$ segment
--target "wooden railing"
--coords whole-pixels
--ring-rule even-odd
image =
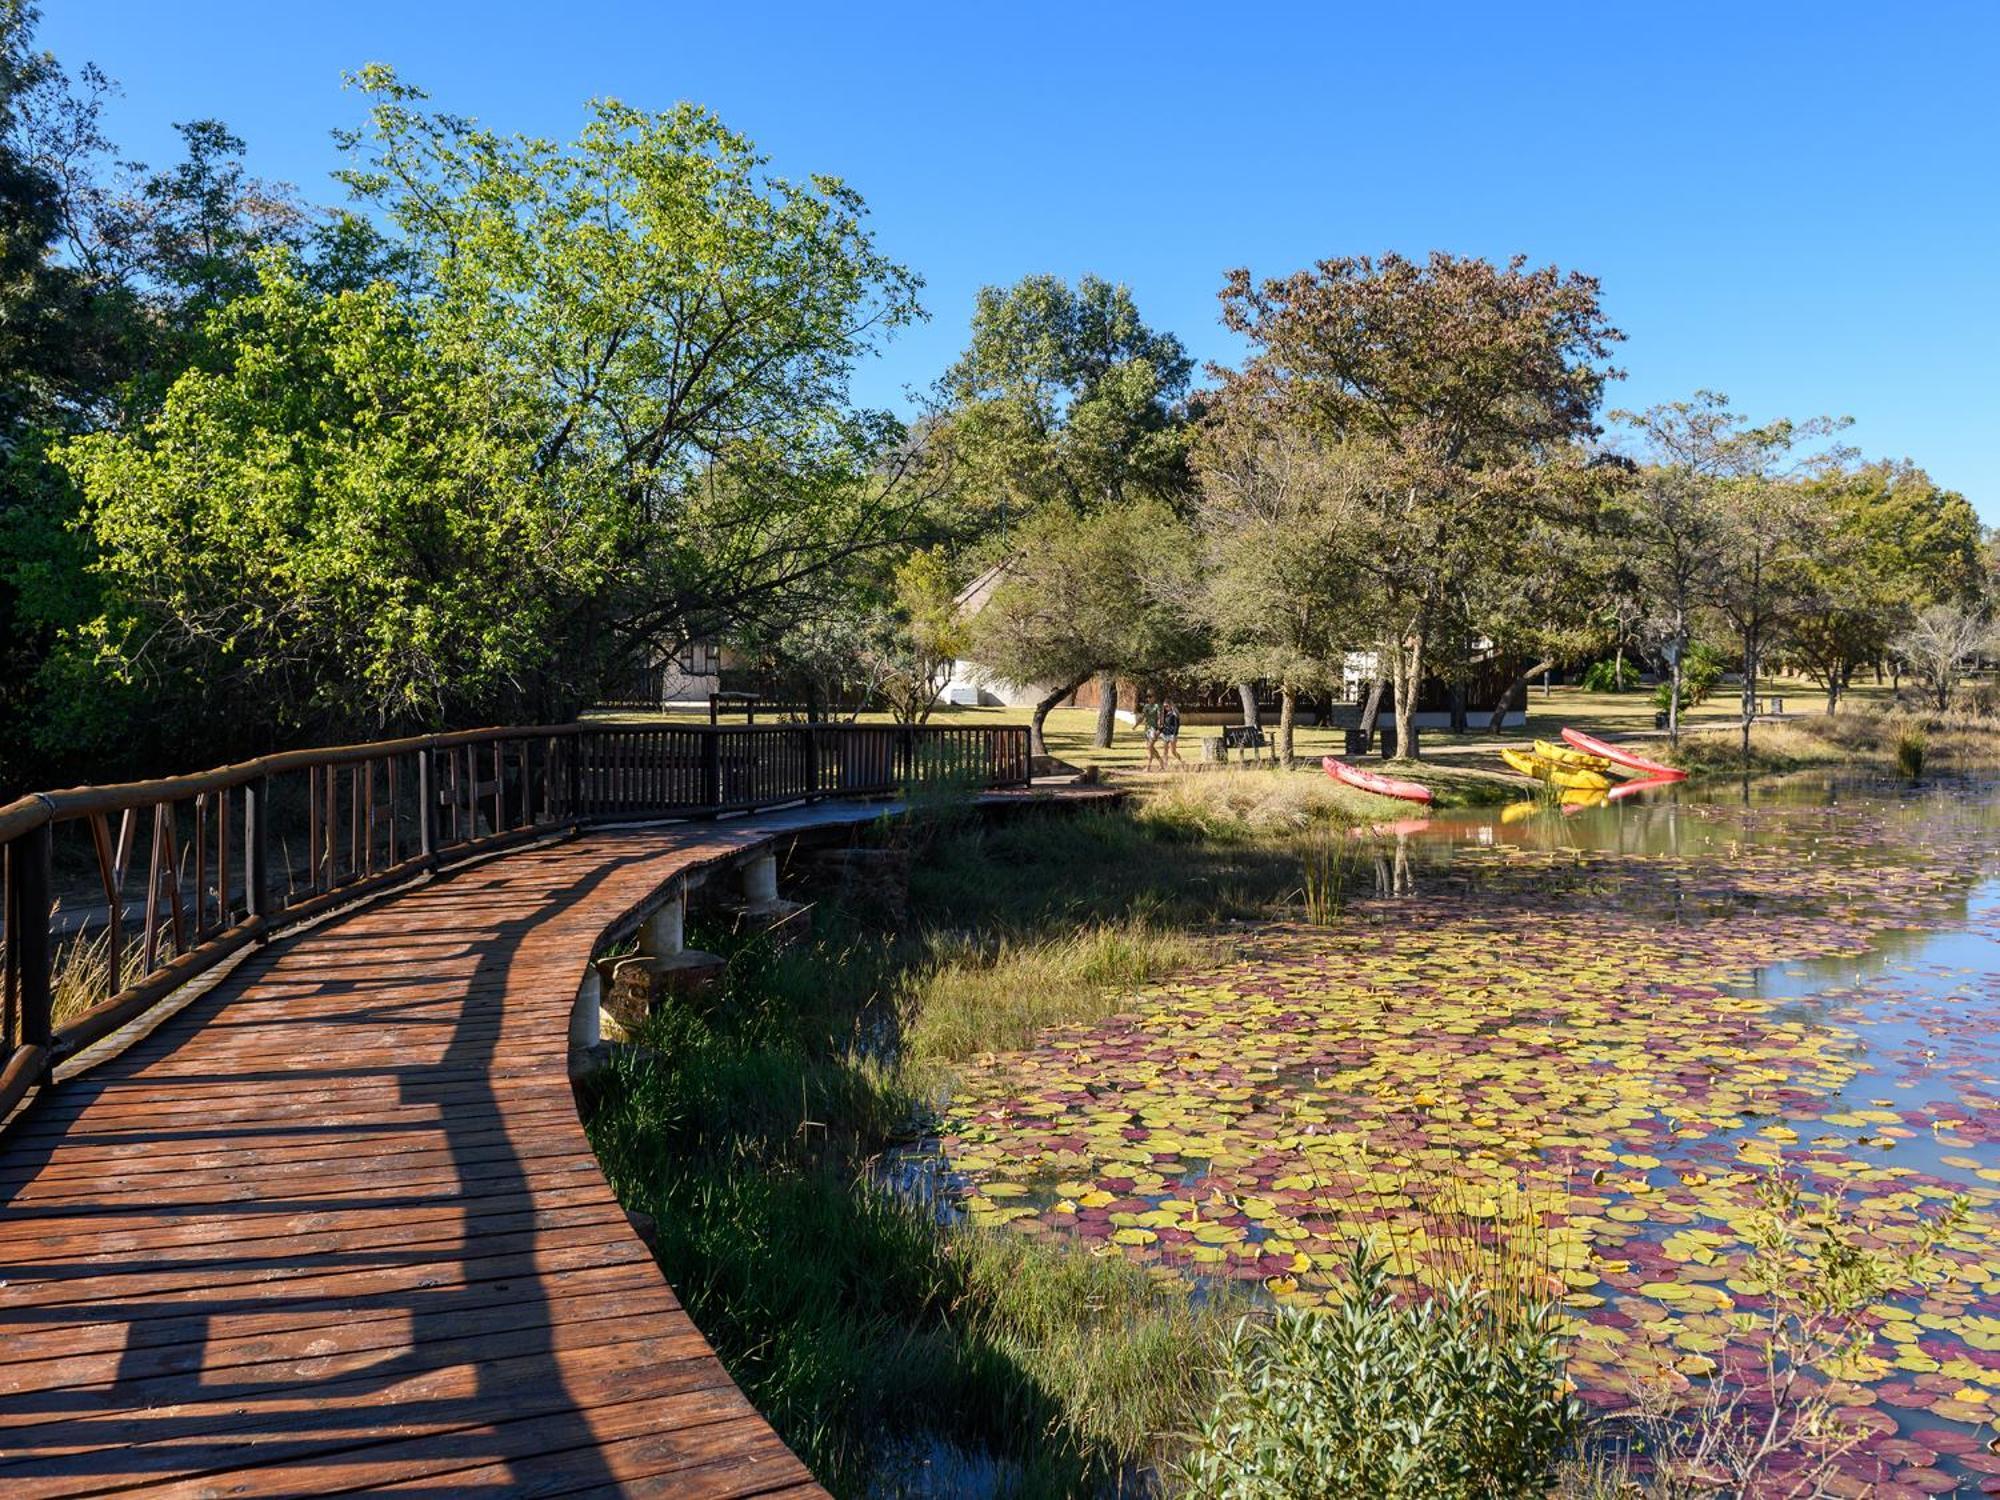
[[[49,1075],[56,1061],[115,1030],[230,955],[299,922],[416,875],[561,830],[616,820],[711,816],[837,796],[883,795],[913,788],[1018,786],[1030,777],[1025,728],[914,728],[862,725],[616,727],[574,724],[472,731],[284,753],[188,776],[32,795],[0,808],[4,879],[0,937],[0,1118]]]

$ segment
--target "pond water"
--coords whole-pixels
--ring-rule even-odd
[[[1869,1342],[1812,1373],[1862,1440],[1842,1459],[1844,1492],[1887,1496],[1978,1492],[2000,1469],[1988,1442],[2000,1413],[2000,811],[1991,782],[1897,784],[1808,776],[1763,786],[1684,788],[1589,810],[1524,805],[1365,832],[1340,860],[1352,899],[1331,923],[1244,926],[1231,961],[1140,992],[1117,1018],[1048,1032],[1033,1049],[981,1061],[950,1102],[938,1147],[957,1212],[1026,1233],[1082,1237],[1174,1274],[1303,1305],[1325,1300],[1351,1243],[1367,1236],[1419,1281],[1456,1263],[1455,1234],[1507,1239],[1526,1223],[1576,1318],[1572,1377],[1595,1408],[1627,1410],[1638,1391],[1755,1384],[1762,1363],[1754,1321],[1771,1304],[1752,1254],[1779,1180],[1839,1203],[1854,1244],[1893,1255],[1958,1202],[1965,1220],[1932,1258],[1925,1285],[1875,1302],[1859,1317]]]

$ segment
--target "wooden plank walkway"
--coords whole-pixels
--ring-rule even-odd
[[[14,1500],[118,1491],[191,1496],[311,1495],[412,1490],[461,1495],[667,1494],[687,1497],[818,1496],[810,1475],[737,1390],[635,1236],[601,1175],[578,1119],[566,1068],[568,1018],[593,942],[690,866],[743,850],[774,830],[873,814],[831,805],[738,823],[593,833],[466,867],[272,945],[130,1049],[42,1099],[0,1142],[0,1494]]]

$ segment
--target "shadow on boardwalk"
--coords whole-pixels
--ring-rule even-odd
[[[751,833],[690,830],[594,835],[469,868],[275,945],[127,1052],[43,1099],[0,1143],[0,1487],[10,1497],[154,1486],[191,1494],[331,1493],[417,1483],[458,1493],[657,1489],[683,1495],[772,1493],[809,1485],[805,1471],[743,1400],[671,1294],[606,1187],[579,1125],[566,1071],[567,1017],[593,939],[683,866]]]

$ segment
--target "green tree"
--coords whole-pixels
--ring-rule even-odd
[[[580,506],[536,467],[534,447],[516,437],[536,414],[531,394],[430,338],[389,286],[320,297],[283,258],[271,259],[254,294],[231,302],[212,330],[222,367],[187,372],[173,385],[162,412],[131,433],[99,432],[74,439],[57,453],[79,486],[97,553],[104,612],[73,644],[123,679],[151,684],[193,721],[282,740],[330,732],[430,725],[471,717],[543,714],[572,708],[577,654],[589,652],[592,609],[624,539],[618,512]]]
[[[1423,264],[1396,256],[1335,258],[1284,278],[1255,283],[1246,269],[1230,272],[1222,294],[1224,324],[1250,341],[1253,354],[1240,371],[1223,373],[1235,399],[1267,399],[1346,448],[1343,484],[1353,539],[1349,550],[1370,576],[1381,645],[1395,689],[1399,752],[1414,753],[1413,716],[1433,637],[1447,622],[1453,594],[1544,495],[1548,457],[1595,433],[1594,417],[1610,370],[1602,363],[1619,334],[1601,315],[1597,282],[1577,274],[1435,253]]]
[[[1194,520],[1202,543],[1200,582],[1190,610],[1211,636],[1210,668],[1229,680],[1261,679],[1277,684],[1280,695],[1277,754],[1286,766],[1293,762],[1297,696],[1338,680],[1346,646],[1362,628],[1360,573],[1348,551],[1347,513],[1330,458],[1313,434],[1260,402],[1242,406],[1224,402],[1210,412],[1194,454],[1201,500]]]
[[[1186,524],[1160,500],[1141,500],[1084,514],[1058,503],[1043,507],[1015,529],[1004,578],[972,622],[971,655],[996,676],[1038,691],[1031,715],[1031,753],[1047,755],[1044,727],[1048,714],[1060,701],[1098,673],[1117,672],[1138,676],[1173,671],[1199,657],[1200,644],[1174,600],[1187,597],[1191,547]]]
[[[876,610],[859,656],[876,689],[899,722],[921,724],[928,719],[956,661],[965,651],[970,639],[970,622],[959,609],[953,572],[942,548],[917,550],[894,568],[887,599]]]
[[[1674,681],[1668,698],[1671,730],[1677,741],[1681,669],[1697,606],[1713,607],[1734,631],[1742,651],[1741,734],[1747,756],[1758,674],[1767,650],[1816,598],[1810,558],[1833,523],[1820,493],[1803,481],[1840,460],[1841,452],[1816,445],[1845,424],[1829,418],[1752,425],[1719,393],[1701,389],[1688,401],[1665,403],[1639,413],[1614,413],[1637,434],[1649,466],[1633,489],[1629,529],[1633,565],[1659,608]]]
[[[887,335],[918,317],[918,279],[877,251],[860,196],[835,177],[776,177],[748,141],[693,104],[653,114],[613,100],[597,100],[574,144],[499,134],[427,106],[423,94],[376,65],[356,80],[374,102],[365,128],[342,135],[352,163],[340,174],[356,197],[395,229],[428,342],[522,392],[516,435],[529,447],[533,475],[585,514],[616,514],[617,565],[607,578],[598,622],[615,655],[634,662],[682,635],[691,617],[715,624],[785,618],[834,569],[930,538],[932,489],[899,423],[850,405],[850,370]]]
[[[1811,483],[1828,522],[1812,544],[1806,566],[1810,574],[1810,596],[1786,632],[1785,648],[1827,692],[1826,712],[1834,714],[1855,670],[1888,654],[1888,644],[1928,603],[1975,604],[1983,593],[1982,530],[1975,512],[1961,495],[1938,488],[1922,470],[1910,464],[1879,463],[1833,471]]]
[[[971,520],[999,532],[1003,546],[1013,523],[1052,504],[1082,513],[1147,497],[1180,503],[1189,490],[1185,404],[1193,364],[1177,338],[1146,326],[1128,289],[1089,275],[1073,286],[1056,277],[1036,274],[1005,288],[986,286],[977,297],[969,346],[940,382],[940,397],[947,413],[936,435],[951,459]],[[1108,675],[1099,684],[1098,745],[1111,743],[1116,703],[1116,678]]]
[[[119,158],[101,123],[112,82],[90,63],[73,73],[32,46],[33,8],[13,2],[0,7],[0,218],[6,226],[0,253],[0,637],[0,698],[9,732],[0,737],[0,780],[101,775],[124,766],[76,759],[72,742],[52,731],[49,715],[88,701],[159,730],[173,710],[89,669],[89,654],[56,653],[59,641],[96,617],[99,605],[93,538],[76,524],[81,501],[68,475],[48,458],[52,447],[81,432],[131,428],[154,412],[181,371],[205,354],[204,331],[213,312],[256,284],[255,255],[272,246],[310,246],[317,266],[334,264],[290,190],[256,181],[242,170],[242,142],[213,120],[182,126],[187,160],[159,172]],[[158,757],[174,747],[127,734],[118,743]],[[355,231],[329,223],[322,238],[357,241]],[[31,729],[51,753],[35,751]]]

